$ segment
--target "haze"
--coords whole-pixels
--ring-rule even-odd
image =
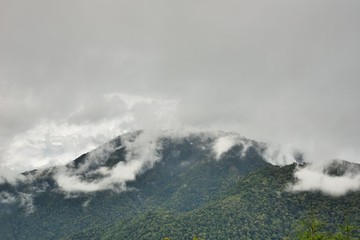
[[[62,164],[124,132],[139,129],[217,129],[238,132],[248,138],[280,144],[286,148],[301,148],[309,161],[320,161],[337,158],[360,163],[360,131],[358,125],[360,121],[360,67],[360,1],[309,0],[295,1],[276,0],[272,1],[66,1],[16,1],[0,0],[0,174],[4,175],[50,165]]]

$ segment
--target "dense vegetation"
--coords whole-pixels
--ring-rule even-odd
[[[104,233],[103,239],[124,239],[128,237],[132,239],[161,239],[165,237],[172,239],[191,239],[195,235],[209,239],[282,239],[286,237],[293,239],[297,236],[297,231],[303,219],[307,217],[310,213],[315,214],[323,221],[329,222],[323,229],[331,233],[335,232],[338,225],[344,224],[345,218],[351,220],[351,224],[360,226],[360,194],[354,193],[344,197],[335,198],[324,196],[319,193],[302,193],[296,194],[284,192],[284,187],[292,178],[293,165],[282,168],[273,166],[256,172],[239,181],[235,189],[225,194],[220,198],[211,202],[200,208],[184,213],[178,213],[160,209],[149,211],[134,218],[119,222]],[[358,231],[352,234],[359,237]]]
[[[320,193],[293,193],[285,191],[287,184],[294,181],[293,174],[296,164],[283,167],[273,166],[264,161],[261,152],[263,147],[254,143],[243,154],[244,144],[237,144],[217,160],[212,150],[214,137],[198,134],[178,139],[165,138],[161,139],[161,160],[152,168],[137,177],[136,181],[128,182],[127,186],[133,190],[119,193],[109,190],[85,194],[69,195],[61,191],[51,177],[55,169],[49,169],[40,174],[35,182],[14,186],[6,184],[0,185],[0,192],[6,192],[18,197],[31,195],[35,211],[30,213],[25,212],[26,205],[19,201],[15,204],[0,203],[0,239],[136,239],[157,240],[168,238],[173,240],[198,238],[199,239],[282,239],[287,237],[295,240],[304,219],[312,214],[328,224],[321,227],[321,231],[334,235],[340,226],[348,221],[348,225],[360,226],[360,193],[351,193],[342,197],[325,196]],[[126,159],[126,149],[118,148],[105,159],[101,166],[111,167]],[[88,154],[84,154],[66,167],[77,168],[86,162]],[[121,137],[112,142],[121,147]],[[359,236],[357,231],[351,231],[354,236]],[[47,187],[39,191],[41,186]],[[91,168],[100,167],[95,165]]]

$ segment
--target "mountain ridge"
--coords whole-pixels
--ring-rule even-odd
[[[167,135],[159,137],[155,140],[145,135],[143,130],[115,138],[94,150],[80,156],[66,166],[28,172],[32,179],[16,186],[0,184],[0,194],[4,195],[0,204],[1,208],[0,221],[5,223],[0,228],[0,233],[6,239],[35,239],[62,238],[79,239],[80,235],[93,236],[96,240],[111,234],[115,222],[134,221],[153,209],[162,209],[175,213],[173,220],[181,223],[177,216],[188,216],[193,220],[192,211],[207,211],[205,207],[218,201],[223,203],[225,207],[234,196],[240,196],[237,191],[239,184],[252,184],[254,189],[244,188],[246,193],[258,194],[262,193],[273,197],[280,192],[284,192],[286,186],[294,181],[294,171],[301,166],[297,164],[282,167],[272,166],[263,156],[264,144],[249,140],[232,133],[198,134],[182,134],[178,136]],[[72,184],[87,187],[89,191],[66,191],[78,188],[65,188],[59,184],[59,175]],[[304,196],[318,193],[289,193],[285,196],[291,204],[297,204],[297,198],[293,199],[291,195]],[[277,169],[285,169],[288,182],[280,179],[282,175]],[[272,189],[261,183],[263,181],[268,184],[282,182]],[[235,201],[244,207],[252,201],[251,197],[244,202]],[[284,230],[266,228],[271,232],[281,231],[277,234],[285,234]],[[275,174],[269,182],[265,176],[267,172]],[[182,239],[179,234],[190,234],[184,230],[178,234],[176,239]],[[294,223],[295,219],[289,217],[288,222]],[[129,174],[129,170],[135,170],[135,174]],[[204,218],[212,222],[210,215]],[[123,230],[124,235],[131,226]],[[331,197],[325,197],[326,201],[330,201]],[[122,173],[126,176],[113,176]],[[220,213],[217,218],[223,218]],[[162,237],[167,234],[165,230]],[[8,202],[15,199],[13,203]]]

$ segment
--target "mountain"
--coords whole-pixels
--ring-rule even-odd
[[[345,217],[355,225],[360,225],[359,207],[360,203],[360,193],[353,192],[341,197],[332,197],[316,192],[304,192],[294,193],[287,190],[289,185],[296,182],[294,171],[304,165],[293,164],[281,167],[270,164],[265,158],[266,144],[253,141],[232,133],[214,132],[183,133],[139,131],[122,135],[92,151],[84,154],[65,166],[34,170],[23,174],[23,180],[14,185],[6,183],[0,185],[0,239],[160,239],[167,237],[174,239],[191,239],[194,234],[205,234],[207,239],[278,239],[292,235],[300,219],[310,212],[316,212],[321,218],[330,222],[329,229],[333,230],[335,225],[343,222]],[[356,169],[358,165],[345,162],[336,162],[323,171],[330,175],[344,175],[348,168]]]
[[[298,226],[303,218],[307,218],[309,214],[316,214],[322,221],[330,223],[326,226],[329,231],[335,231],[338,225],[344,223],[344,218],[351,220],[351,224],[359,227],[360,193],[352,193],[346,196],[336,198],[322,195],[321,193],[302,193],[294,194],[290,192],[284,192],[284,188],[293,178],[293,172],[295,168],[295,164],[283,167],[270,166],[255,172],[240,180],[232,190],[219,198],[204,205],[192,211],[180,213],[163,209],[152,210],[127,220],[121,220],[105,231],[102,235],[102,239],[161,239],[165,236],[174,239],[191,239],[196,235],[212,239],[282,239],[286,237],[294,239]],[[359,231],[353,235],[359,239]]]

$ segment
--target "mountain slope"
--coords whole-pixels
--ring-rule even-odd
[[[183,136],[161,136],[154,140],[141,140],[145,135],[140,131],[119,137],[91,152],[81,156],[66,166],[32,171],[23,174],[29,179],[14,186],[7,184],[0,185],[0,192],[9,197],[0,200],[0,234],[3,239],[54,239],[73,236],[80,231],[95,237],[114,222],[141,214],[151,209],[163,208],[180,213],[194,210],[221,196],[236,185],[237,181],[252,172],[270,166],[261,155],[261,146],[253,141],[237,137],[237,142],[223,152],[218,153],[214,152],[214,145],[219,138],[229,136],[225,133],[217,134],[204,133],[190,134]],[[122,175],[113,177],[120,168],[125,180],[121,183]],[[157,157],[152,161],[147,161],[151,154]],[[85,187],[87,191],[78,191],[78,186]],[[135,168],[136,174],[128,174]]]
[[[183,239],[191,239],[195,235],[206,236],[207,240],[238,239],[281,239],[285,237],[293,238],[300,220],[313,213],[323,220],[330,223],[328,229],[333,232],[339,225],[344,224],[344,217],[353,225],[360,226],[360,193],[352,193],[346,196],[334,198],[317,193],[301,193],[295,194],[284,191],[289,182],[294,181],[293,177],[294,165],[283,167],[270,166],[255,172],[240,180],[235,188],[223,195],[218,199],[212,201],[204,206],[189,212],[181,213],[160,209],[149,211],[133,218],[119,222],[105,231],[102,235],[102,239],[162,239],[169,236],[172,240]],[[354,237],[359,238],[360,232],[356,232]]]

